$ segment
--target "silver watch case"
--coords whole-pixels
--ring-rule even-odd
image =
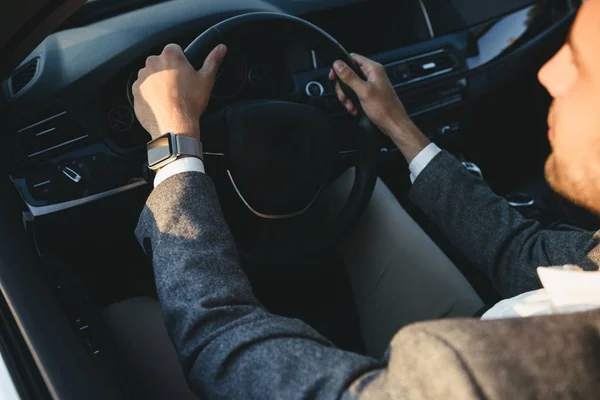
[[[147,144],[148,162],[148,167],[152,170],[156,170],[161,168],[176,160],[182,156],[190,156],[202,159],[202,145],[200,140],[186,136],[174,134],[170,132],[151,141]]]

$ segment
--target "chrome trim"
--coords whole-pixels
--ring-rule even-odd
[[[317,70],[318,68],[316,54],[317,53],[313,50],[311,50],[312,63],[314,70]]]
[[[343,155],[347,154],[356,153],[360,152],[360,150],[343,150],[338,152],[338,155]]]
[[[527,193],[519,192],[514,192],[506,195],[505,194],[505,198],[510,206],[518,208],[525,207],[529,207],[535,205],[535,199]],[[516,201],[514,198],[517,197],[523,197],[523,201]],[[509,199],[513,198],[513,200]]]
[[[437,64],[434,62],[430,62],[422,65],[423,70],[429,70],[437,67]]]
[[[308,96],[311,97],[316,98],[321,97],[324,93],[324,88],[322,84],[316,81],[312,81],[308,83],[307,83],[305,87],[305,91]],[[316,84],[318,87],[320,91],[319,95],[317,96],[313,96],[310,92],[309,87],[314,84]]]
[[[442,75],[453,71],[453,67],[448,69],[442,70],[422,77],[416,78],[406,82],[394,85],[392,87],[396,88],[408,85],[414,83],[422,81]]]
[[[227,173],[234,188],[237,194],[247,208],[254,214],[262,218],[267,219],[287,219],[295,217],[300,215],[307,211],[314,203],[318,197],[324,186],[321,186],[314,197],[311,201],[306,207],[299,211],[293,213],[282,215],[274,215],[264,214],[259,212],[252,208],[243,196],[239,190],[231,174],[230,170],[227,170]]]
[[[411,117],[415,117],[438,109],[454,104],[459,103],[463,100],[462,99],[458,94],[456,97],[452,99],[442,103],[420,110],[416,112],[409,113],[410,118]]]
[[[17,133],[19,133],[49,121],[59,117],[63,115],[67,114],[67,111],[64,111],[60,113],[52,116],[43,120],[28,126],[17,131]]]
[[[419,0],[419,4],[426,22],[429,34],[431,39],[435,38],[435,36],[431,21],[426,7],[422,0]]]
[[[474,173],[483,179],[483,175],[482,171],[475,163],[469,162],[462,162],[463,165],[469,172]]]
[[[417,60],[438,54],[447,53],[447,50],[443,49],[438,50],[434,51],[407,58],[383,65],[386,70],[389,68],[399,64],[403,64],[408,62]],[[393,85],[394,88],[402,87],[407,85],[425,80],[451,72],[455,69],[453,68],[449,68],[421,77],[410,80],[409,81]]]
[[[28,159],[45,153],[56,149],[85,139],[88,138],[88,134],[83,136],[79,137],[68,141],[58,145],[56,145],[47,149],[28,155]]]
[[[46,133],[56,130],[56,128],[54,127],[43,131],[36,134],[36,137],[38,137]]]
[[[225,154],[223,153],[217,153],[207,152],[203,152],[203,155],[214,156],[225,156]]]
[[[527,207],[532,206],[535,204],[535,200],[529,200],[531,201],[521,203],[517,202],[508,201],[508,203],[510,206],[519,208],[520,207]]]
[[[27,205],[34,217],[37,217],[54,213],[92,202],[118,194],[124,192],[146,185],[147,181],[139,181],[134,183],[90,196],[75,200],[46,206],[34,206],[27,203]]]
[[[437,54],[443,53],[448,51],[444,49],[439,49],[434,51],[417,55],[387,64],[384,65],[385,68],[398,64],[403,63],[410,61],[416,60],[422,58]]]
[[[64,175],[69,179],[75,183],[79,183],[82,179],[81,175],[72,169],[68,167],[64,167],[62,171],[63,175]]]
[[[37,184],[33,185],[33,188],[37,188],[48,184],[51,183],[51,180],[46,180],[48,181],[41,182]]]

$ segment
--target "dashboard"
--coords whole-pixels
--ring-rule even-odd
[[[10,169],[11,177],[27,206],[30,217],[37,218],[129,190],[145,187],[149,179],[144,168],[144,145],[150,138],[136,120],[133,110],[131,86],[147,56],[159,53],[166,43],[176,42],[184,48],[205,29],[228,17],[254,11],[264,11],[292,14],[308,20],[332,35],[349,51],[366,55],[385,65],[388,74],[411,116],[418,120],[423,131],[440,145],[451,144],[460,133],[461,122],[452,112],[476,98],[495,81],[486,75],[486,88],[472,84],[496,63],[512,61],[507,75],[527,61],[526,50],[551,30],[569,23],[577,6],[570,0],[402,0],[334,0],[312,1],[264,0],[221,0],[215,1],[173,0],[132,11],[84,26],[56,32],[42,42],[2,85],[0,111],[6,124],[2,134],[5,143],[12,147]],[[327,76],[332,60],[301,37],[295,37],[293,31],[279,37],[257,27],[255,32],[230,44],[230,52],[217,80],[209,111],[217,111],[237,102],[262,98],[307,102],[342,120],[346,118]],[[382,156],[390,152],[393,146],[381,138]]]

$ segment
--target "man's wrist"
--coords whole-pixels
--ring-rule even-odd
[[[158,132],[151,135],[153,140],[163,135],[168,132],[172,132],[177,135],[191,137],[200,140],[200,130],[199,123],[195,125],[178,125],[170,129],[162,129]]]
[[[397,147],[398,147],[405,157],[409,165],[415,157],[426,147],[431,143],[429,140],[409,118],[407,118],[396,122],[390,127],[389,136]]]

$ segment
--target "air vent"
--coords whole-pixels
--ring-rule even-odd
[[[394,62],[386,65],[386,70],[391,80],[395,87],[403,86],[446,74],[447,74],[457,69],[459,65],[454,55],[445,49],[441,49],[436,51]]]
[[[35,58],[24,65],[15,71],[8,81],[8,87],[11,97],[16,97],[23,93],[33,82],[37,75],[39,68],[39,58]]]
[[[451,105],[462,101],[464,87],[466,83],[462,80],[453,83],[445,82],[439,85],[427,85],[426,87],[416,90],[410,90],[403,93],[405,94],[400,93],[400,97],[409,115],[413,117]]]
[[[83,129],[68,113],[61,105],[56,105],[48,108],[34,119],[26,122],[16,131],[18,143],[16,156],[19,161],[26,161],[60,151],[76,143],[84,142],[88,137]]]

